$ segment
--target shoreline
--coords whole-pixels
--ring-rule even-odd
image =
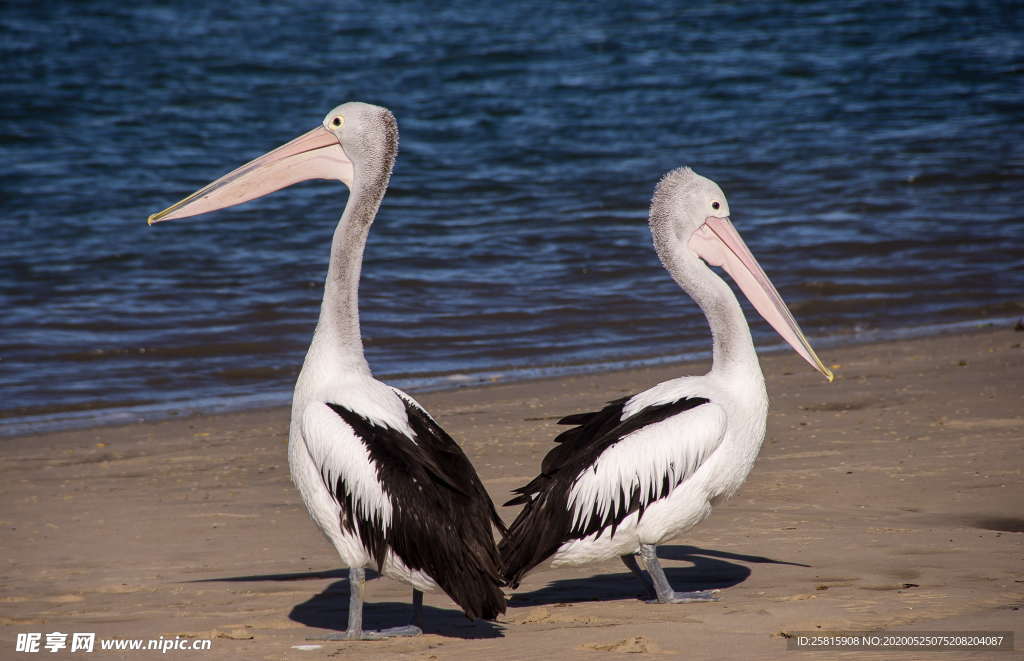
[[[285,391],[243,396],[208,396],[197,404],[181,401],[124,406],[58,410],[51,413],[1,418],[0,443],[11,438],[93,428],[152,423],[165,420],[255,411],[290,406],[291,387]],[[499,367],[473,372],[450,372],[431,375],[378,375],[380,380],[416,396],[436,392],[455,392],[497,385],[539,381],[576,376],[699,363],[710,358],[710,348],[662,355],[642,355],[613,360],[532,367]],[[935,324],[920,328],[879,329],[816,338],[813,343],[816,350],[827,351],[837,347],[866,345],[990,331],[1018,326],[1024,322],[1024,318],[1000,317]],[[760,358],[791,351],[790,347],[780,341],[757,349]],[[112,422],[102,422],[103,416],[116,419]]]
[[[829,348],[823,358],[837,369],[837,382],[829,385],[791,352],[760,356],[771,402],[767,437],[749,480],[733,499],[716,507],[709,519],[659,551],[676,589],[721,588],[715,604],[646,605],[634,580],[619,562],[553,569],[544,565],[526,577],[498,623],[468,622],[443,592],[425,595],[424,636],[410,640],[325,644],[311,655],[341,653],[352,658],[603,658],[600,652],[666,655],[685,652],[705,658],[788,658],[784,632],[882,629],[1015,630],[1018,650],[1024,643],[1019,609],[1024,603],[1024,579],[1019,562],[1024,546],[1022,458],[1024,454],[1024,334],[1001,328]],[[212,639],[202,658],[313,658],[297,648],[310,635],[345,627],[347,583],[332,550],[309,520],[287,475],[287,406],[7,437],[2,485],[7,572],[0,600],[0,649],[13,651],[17,632],[96,632],[98,637]],[[555,420],[676,376],[703,373],[707,360],[418,393],[416,397],[463,446],[497,504],[534,475],[558,428]],[[408,586],[384,578],[368,582],[367,625],[402,625],[410,612]],[[857,658],[888,658],[888,653],[857,652]],[[508,522],[516,508],[498,507]],[[139,651],[124,658],[158,658]]]

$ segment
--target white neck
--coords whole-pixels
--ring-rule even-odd
[[[356,173],[346,207],[334,232],[320,315],[308,356],[316,355],[316,360],[330,366],[334,370],[371,374],[363,352],[358,307],[358,290],[364,249],[368,234],[385,192],[390,172],[389,167],[382,176],[371,176],[369,182]]]
[[[676,282],[700,306],[709,324],[713,339],[713,360],[711,373],[729,377],[737,377],[757,383],[763,383],[763,378],[747,321],[735,295],[727,283],[696,257],[678,253],[688,248],[676,243],[666,255],[661,255],[663,263]]]

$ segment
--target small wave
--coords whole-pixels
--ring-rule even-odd
[[[72,428],[97,427],[151,421],[186,415],[231,412],[288,405],[291,397],[290,389],[240,395],[202,397],[194,399],[159,402],[133,401],[116,404],[98,401],[72,409],[49,410],[39,407],[9,412],[0,435],[8,437],[49,432]],[[698,350],[656,355],[635,356],[611,360],[525,367],[510,366],[474,371],[456,371],[425,374],[378,374],[382,381],[413,393],[447,390],[532,380],[659,366],[710,359],[711,351]],[[997,317],[991,318],[885,329],[851,327],[827,336],[814,337],[814,344],[818,350],[850,345],[913,339],[976,330],[1013,327],[1021,317]],[[758,352],[773,353],[790,351],[785,343],[759,344]]]

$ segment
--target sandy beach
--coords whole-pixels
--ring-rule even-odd
[[[659,550],[676,589],[721,588],[719,603],[652,606],[641,601],[639,585],[618,561],[577,568],[539,568],[510,597],[508,612],[496,623],[467,621],[445,594],[427,594],[423,637],[381,642],[326,642],[319,649],[301,650],[307,636],[345,628],[348,587],[333,551],[309,520],[289,479],[286,456],[288,410],[275,409],[3,439],[3,588],[0,594],[0,658],[33,658],[14,652],[18,633],[95,632],[98,638],[213,640],[210,651],[93,652],[108,658],[311,659],[327,656],[357,659],[606,659],[646,655],[656,658],[927,658],[922,653],[787,651],[787,637],[792,631],[883,630],[1011,630],[1024,647],[1024,482],[1021,478],[1024,431],[1024,333],[1006,329],[983,329],[963,334],[832,349],[821,352],[838,376],[830,386],[791,352],[761,357],[772,403],[764,447],[747,485],[700,526]],[[696,363],[431,393],[417,397],[465,448],[498,504],[535,473],[563,415],[595,407],[673,376],[702,373],[708,365]],[[404,625],[410,613],[408,587],[383,577],[368,583],[367,625]],[[933,658],[1009,658],[1012,654],[947,652]]]

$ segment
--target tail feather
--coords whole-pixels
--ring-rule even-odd
[[[568,510],[564,503],[551,502],[552,493],[544,491],[540,482],[542,475],[529,485],[520,489],[522,494],[511,502],[524,502],[525,505],[498,546],[501,562],[501,575],[509,587],[516,589],[524,575],[552,556],[564,542],[563,538],[568,525]]]
[[[498,578],[500,569],[496,565],[492,568],[482,571],[476,568],[466,568],[466,572],[461,576],[455,576],[453,580],[445,582],[450,584],[441,586],[450,597],[461,607],[468,618],[475,619],[493,620],[506,611],[506,599],[501,588],[503,581]]]

